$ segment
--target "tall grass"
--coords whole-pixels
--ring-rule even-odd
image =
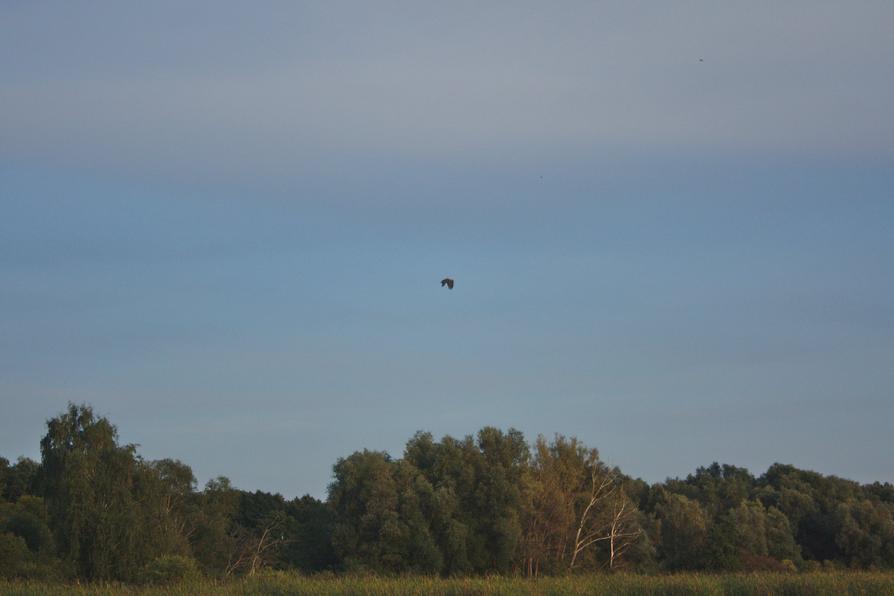
[[[420,595],[424,594],[461,595],[590,595],[594,594],[619,595],[765,595],[804,596],[853,594],[894,596],[894,573],[856,572],[823,572],[803,574],[688,574],[647,576],[618,574],[536,579],[497,577],[448,579],[418,576],[404,577],[314,576],[307,577],[285,572],[269,572],[256,577],[220,582],[206,579],[153,587],[114,583],[72,584],[53,584],[24,581],[0,581],[0,594],[13,594],[22,596],[84,594],[104,596],[133,595],[163,595],[184,596],[197,594],[252,595],[304,594],[309,595]]]

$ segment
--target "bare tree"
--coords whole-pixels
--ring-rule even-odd
[[[627,497],[622,488],[614,500],[612,506],[612,513],[609,531],[609,540],[610,550],[608,565],[609,569],[616,569],[620,564],[622,554],[642,535],[642,529],[637,527],[631,527],[635,519],[636,509]]]
[[[549,443],[541,436],[537,439],[532,470],[530,517],[526,520],[524,544],[524,569],[529,576],[539,576],[542,563],[544,571],[555,573],[563,571],[572,572],[582,567],[597,565],[596,545],[601,542],[607,547],[598,551],[600,560],[605,553],[606,559],[602,566],[612,569],[620,564],[621,558],[641,533],[636,523],[637,509],[623,491],[620,471],[609,467],[600,461],[597,450],[586,447],[576,439],[558,435]]]
[[[586,549],[596,543],[610,538],[605,533],[606,529],[599,516],[598,506],[615,492],[616,488],[617,472],[613,470],[606,470],[596,461],[590,467],[590,489],[586,504],[580,516],[574,540],[574,545],[568,570],[573,570],[581,553]]]
[[[274,516],[261,528],[259,533],[255,533],[242,529],[235,534],[235,545],[230,555],[226,568],[226,575],[231,575],[243,569],[247,570],[247,575],[252,576],[271,563],[272,558],[280,547],[289,542],[284,536],[284,526],[279,516]]]
[[[577,519],[575,504],[579,499],[580,480],[589,462],[598,460],[598,455],[583,448],[575,438],[568,439],[558,434],[550,444],[540,435],[536,442],[532,476],[530,513],[525,530],[525,568],[528,576],[538,576],[542,569],[554,572],[567,567],[565,560],[569,550],[569,544]]]

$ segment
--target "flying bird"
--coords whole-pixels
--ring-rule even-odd
[[[441,287],[447,286],[446,287],[451,290],[452,290],[454,286],[454,280],[451,278],[445,278],[441,280]]]

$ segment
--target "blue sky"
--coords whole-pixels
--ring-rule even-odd
[[[364,446],[397,454],[416,429],[462,436],[489,424],[535,434],[574,433],[630,474],[656,482],[717,460],[761,471],[776,460],[864,481],[894,481],[889,423],[894,417],[894,45],[889,33],[894,11],[890,2],[587,3],[228,3],[8,2],[0,11],[0,455],[37,457],[44,422],[71,401],[91,403],[149,458],[176,457],[192,465],[201,482],[223,473],[241,488],[323,496],[334,460]],[[447,274],[458,282],[452,293],[437,284]]]

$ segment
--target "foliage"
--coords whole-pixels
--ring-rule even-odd
[[[636,582],[622,573],[749,572],[780,574],[773,585],[796,594],[806,584],[784,578],[792,573],[826,571],[823,582],[845,569],[894,570],[894,486],[884,483],[866,485],[776,463],[758,478],[741,468],[714,463],[686,477],[649,485],[602,461],[597,450],[570,436],[540,437],[530,446],[520,431],[487,427],[463,438],[417,433],[407,443],[401,458],[363,449],[337,461],[326,501],[306,496],[289,500],[278,494],[237,490],[224,476],[208,481],[200,491],[190,466],[173,459],[146,462],[132,445],[120,443],[114,426],[86,405],[71,405],[49,421],[41,445],[41,461],[0,459],[0,577],[21,581],[143,582],[222,587],[302,583],[325,591],[347,585],[388,586],[406,592],[408,584],[378,576],[413,575],[415,584],[460,590],[513,592],[537,585],[578,593],[597,584],[592,572],[603,572],[597,581],[621,593]],[[553,583],[518,583],[471,579],[436,585],[433,576],[478,578],[492,575],[560,578]],[[695,576],[709,594],[716,589],[736,592],[741,575]],[[297,571],[307,574],[338,573],[339,580],[299,579],[284,572]],[[588,578],[578,583],[570,575]]]
[[[160,585],[196,581],[201,577],[201,573],[195,560],[191,558],[177,555],[164,555],[148,563],[139,577],[143,583]]]
[[[658,554],[665,568],[672,571],[687,569],[698,569],[705,565],[705,552],[709,535],[709,516],[699,503],[681,494],[665,493],[656,508],[655,513],[658,523]],[[715,534],[715,540],[719,540],[721,535]],[[721,547],[721,543],[715,542],[716,546]]]
[[[31,555],[24,539],[9,532],[4,532],[0,534],[0,577],[6,577],[10,578],[20,576],[30,561]]]

